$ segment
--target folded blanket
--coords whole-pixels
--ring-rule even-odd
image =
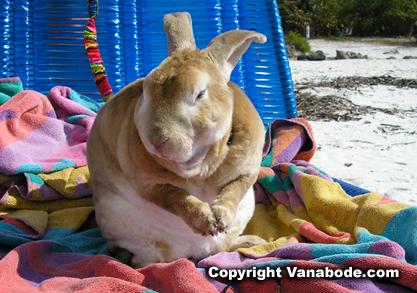
[[[58,239],[75,233],[85,227],[96,227],[95,223],[90,224],[93,218],[92,192],[89,173],[86,164],[86,141],[92,122],[101,105],[67,88],[57,86],[50,91],[49,98],[35,91],[23,91],[19,78],[0,80],[0,93],[5,96],[12,95],[0,108],[0,182],[0,254],[5,254],[17,245],[41,239]]]
[[[59,86],[53,88],[47,97],[35,91],[22,91],[18,93],[0,107],[0,172],[7,175],[12,175],[22,173],[49,173],[71,167],[80,167],[86,165],[86,141],[95,117],[100,105],[90,100],[88,108],[81,103],[87,99],[68,88]]]
[[[89,224],[93,220],[93,212],[92,193],[91,189],[84,179],[89,181],[88,167],[82,167],[77,169],[71,168],[48,174],[21,174],[10,177],[0,174],[0,221],[0,254],[6,254],[11,248],[24,243],[44,239],[56,239],[76,233],[81,229]],[[96,227],[94,222],[91,227]]]
[[[12,98],[13,96],[21,91],[23,91],[23,86],[19,77],[14,77],[12,78],[0,79],[0,105],[4,104],[6,102]]]
[[[28,108],[29,103],[23,97],[34,92],[21,92],[19,103],[11,103],[14,97],[5,103],[15,108],[11,115],[4,114],[13,132],[7,132],[8,148],[19,151],[35,165],[42,167],[42,173],[18,172],[14,163],[7,166],[11,172],[6,175],[0,173],[0,253],[0,292],[79,292],[279,292],[417,292],[417,207],[399,203],[373,192],[351,197],[327,174],[309,163],[316,149],[311,127],[302,119],[279,120],[274,122],[267,133],[262,166],[256,187],[256,206],[255,213],[244,233],[258,235],[267,240],[266,244],[233,252],[223,252],[194,263],[183,259],[167,264],[159,264],[136,270],[120,263],[109,256],[105,241],[95,223],[88,169],[85,165],[79,166],[51,163],[56,156],[47,153],[51,160],[40,159],[15,148],[15,143],[21,143],[35,131],[34,125],[44,126],[51,115],[41,113],[54,113],[62,128],[61,134],[84,151],[85,138],[96,112],[89,106],[99,106],[84,98],[73,99],[80,96],[68,89],[58,88],[62,99],[46,101],[43,95],[35,94],[36,106],[33,111]],[[65,159],[72,162],[79,162],[70,151],[59,154],[70,154]],[[9,119],[20,110],[22,119]],[[74,128],[83,138],[76,141]],[[34,121],[25,116],[34,114]],[[57,139],[57,145],[65,140]],[[10,137],[16,139],[12,144]]]

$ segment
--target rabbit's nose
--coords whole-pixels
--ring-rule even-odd
[[[164,138],[157,140],[152,143],[154,147],[156,152],[158,153],[156,154],[162,157],[165,158],[167,157],[165,153],[166,151],[166,145],[169,140],[169,138]]]

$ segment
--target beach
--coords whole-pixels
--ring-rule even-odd
[[[417,79],[417,59],[403,59],[407,56],[417,56],[417,47],[382,45],[374,43],[341,41],[331,41],[320,39],[310,39],[310,45],[313,51],[322,50],[326,56],[325,61],[303,61],[291,60],[290,65],[295,88],[300,93],[307,93],[316,97],[333,96],[343,98],[360,107],[372,107],[378,110],[360,115],[357,120],[345,121],[311,121],[307,119],[312,126],[318,149],[311,162],[318,168],[332,176],[368,190],[380,193],[394,200],[413,205],[417,205],[417,88],[409,86],[399,86],[380,84],[375,85],[361,84],[351,87],[336,86],[330,87],[313,85],[322,82],[333,81],[338,78],[361,77],[375,77],[388,76],[398,79]],[[366,55],[368,59],[356,59],[334,60],[336,50],[349,51]]]

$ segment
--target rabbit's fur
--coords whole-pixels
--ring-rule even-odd
[[[232,31],[219,35],[203,50],[196,49],[191,24],[191,17],[187,12],[165,15],[164,22],[167,35],[169,56],[145,78],[129,84],[107,102],[98,113],[88,140],[88,163],[92,181],[97,222],[110,248],[120,260],[135,267],[141,267],[158,262],[169,262],[183,257],[197,260],[218,252],[259,244],[265,242],[257,236],[240,236],[254,212],[254,197],[253,186],[259,172],[264,141],[264,128],[260,117],[248,98],[239,87],[229,81],[231,71],[252,41],[264,43],[267,39],[262,34],[248,31]]]

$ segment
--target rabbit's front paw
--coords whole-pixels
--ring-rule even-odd
[[[208,204],[203,204],[205,205],[200,206],[198,211],[195,212],[195,215],[191,216],[187,223],[190,227],[195,233],[200,234],[204,236],[212,235],[213,236],[218,234],[217,222],[215,217],[214,217],[213,213]]]
[[[234,218],[234,214],[228,209],[223,206],[219,205],[212,205],[211,209],[215,218],[217,222],[217,232],[220,233],[227,232],[228,229],[232,222]]]

